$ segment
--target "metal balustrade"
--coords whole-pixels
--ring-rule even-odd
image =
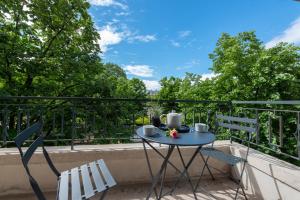
[[[242,115],[251,116],[258,120],[259,128],[257,134],[255,138],[251,143],[252,145],[278,155],[280,155],[296,160],[300,161],[300,101],[232,101],[233,108],[238,115]]]
[[[104,98],[82,97],[0,97],[0,135],[0,147],[12,147],[14,137],[23,130],[28,127],[37,119],[41,117],[45,123],[44,130],[48,135],[45,141],[46,145],[70,145],[72,149],[78,144],[121,143],[140,142],[139,138],[135,135],[135,131],[138,127],[148,123],[152,116],[147,112],[150,107],[160,105],[163,109],[164,113],[174,110],[183,114],[183,123],[192,126],[198,122],[208,123],[212,131],[215,126],[215,115],[219,113],[228,114],[232,116],[244,117],[248,117],[257,119],[259,125],[257,134],[251,141],[252,146],[270,153],[284,156],[296,160],[300,160],[300,101],[225,101],[169,100],[139,99],[128,99],[116,98],[112,99]],[[227,132],[224,132],[219,139],[228,139],[239,141],[243,139],[240,135],[233,134],[231,138]]]
[[[196,122],[206,122],[211,116],[209,109],[214,109],[221,106],[229,106],[228,102],[222,101],[204,101],[182,100],[163,100],[141,99],[110,99],[83,97],[0,97],[0,108],[2,112],[0,119],[2,136],[0,140],[1,147],[9,147],[13,145],[12,139],[21,131],[29,126],[37,119],[41,117],[45,123],[44,128],[48,135],[47,139],[45,140],[46,144],[53,145],[70,145],[73,150],[74,145],[82,143],[85,144],[125,142],[135,142],[140,140],[135,135],[135,130],[140,126],[149,123],[150,116],[147,112],[148,108],[154,105],[161,105],[166,113],[172,110],[183,113],[183,123],[192,125]]]

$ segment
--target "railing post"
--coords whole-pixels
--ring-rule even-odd
[[[94,136],[96,132],[95,131],[95,127],[96,121],[95,116],[96,118],[95,114],[96,115],[94,111],[93,113],[93,117],[92,121],[93,119],[92,126],[92,132]]]
[[[229,115],[232,116],[232,103],[230,103],[229,108]],[[231,129],[229,129],[230,135],[230,142],[232,145],[232,133]],[[232,124],[231,120],[230,123]]]
[[[56,147],[58,144],[58,136],[57,132],[56,135],[55,133],[56,121],[56,115],[54,110],[52,121],[52,127],[53,133],[54,133],[56,137]]]
[[[71,150],[74,150],[74,138],[76,131],[76,112],[74,106],[72,109],[72,127],[71,142]]]
[[[280,147],[283,147],[283,117],[281,116],[279,116],[279,138],[280,142],[279,140],[280,144]]]
[[[298,157],[300,161],[300,112],[297,112],[297,143]]]
[[[22,124],[21,117],[21,109],[22,108],[18,107],[18,111],[16,112],[18,112],[17,117],[18,118],[17,121],[17,133],[18,135],[21,131],[21,122]]]
[[[259,120],[259,116],[257,108],[256,111],[256,121],[257,119],[256,127],[257,125],[256,130],[257,130],[256,137],[256,144],[259,144],[260,140],[260,131]]]
[[[61,136],[63,136],[64,132],[64,109],[62,109],[61,116]]]
[[[88,133],[88,121],[87,123],[88,119],[88,113],[87,115],[88,110],[87,112],[88,108],[85,112],[84,117],[85,122],[84,123],[84,133],[86,138],[84,139],[88,138],[89,141],[90,139],[90,135]]]
[[[186,106],[184,109],[184,123],[186,126],[186,115],[187,117]]]
[[[199,119],[198,117],[198,123],[202,123],[201,122],[202,111],[200,110],[198,114]]]
[[[269,139],[269,144],[273,143],[272,142],[272,121],[270,113],[269,112],[268,119],[268,125]]]
[[[136,115],[132,114],[132,135],[134,135],[135,131],[135,116]]]
[[[209,124],[210,124],[211,112],[211,110],[208,110],[207,112],[207,116],[206,123]]]
[[[195,107],[193,107],[193,127],[195,127]]]
[[[26,111],[26,128],[29,128],[30,126],[30,112],[29,107]]]
[[[2,110],[3,119],[2,124],[3,122],[2,127],[3,125],[2,134],[3,142],[3,146],[6,146],[7,144],[7,138],[8,134],[7,132],[8,126],[7,128],[8,124],[8,120],[7,122],[8,117],[8,115],[7,117],[8,111],[6,107],[4,110]]]

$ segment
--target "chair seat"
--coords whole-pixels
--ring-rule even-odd
[[[90,163],[62,172],[59,179],[58,188],[59,188],[58,193],[58,200],[76,200],[87,199],[93,196],[97,193],[103,192],[109,188],[117,184],[108,169],[103,159],[99,159],[101,160],[94,161]]]
[[[207,148],[202,148],[200,151],[202,154],[203,155],[215,158],[224,162],[231,165],[236,165],[237,163],[245,161],[245,159],[235,156],[227,154],[221,151],[210,147],[205,147]]]

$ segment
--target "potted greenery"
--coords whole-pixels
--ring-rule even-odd
[[[159,106],[154,106],[148,109],[148,113],[151,118],[152,124],[156,127],[160,127],[161,123],[160,117],[162,113],[162,108]]]

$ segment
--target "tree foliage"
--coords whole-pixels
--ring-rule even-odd
[[[210,79],[203,79],[200,75],[187,73],[184,78],[177,78],[171,77],[162,79],[162,88],[158,95],[159,98],[168,99],[183,99],[206,100],[224,100],[228,101],[237,100],[243,101],[250,100],[256,101],[261,100],[300,100],[300,47],[292,44],[280,43],[274,47],[270,48],[266,48],[262,42],[256,36],[254,32],[243,32],[234,36],[224,33],[219,39],[214,50],[209,56],[213,63],[211,70],[216,76]],[[264,112],[259,115],[260,122],[268,122],[260,124],[260,133],[259,138],[260,142],[269,148],[269,143],[268,120],[273,121],[272,127],[273,135],[271,141],[273,150],[280,142],[279,129],[279,115],[284,121],[284,136],[283,140],[284,146],[280,148],[280,151],[293,155],[297,155],[297,142],[293,131],[297,130],[297,122],[294,114],[281,112],[274,113]],[[253,110],[241,112],[241,105],[231,108],[233,113],[248,115],[255,118],[256,114]],[[184,111],[188,108],[191,114],[195,108],[183,104],[179,104],[174,108],[178,111]],[[279,106],[275,107],[264,105],[264,108],[285,110],[288,109],[295,109],[295,107]],[[227,110],[219,106],[211,109],[208,105],[200,106],[199,104],[200,109],[210,109],[213,111]],[[190,115],[190,119],[194,117]]]
[[[100,37],[88,12],[89,4],[86,0],[62,0],[58,1],[46,0],[5,0],[0,2],[0,70],[0,91],[2,95],[23,96],[81,96],[112,97],[116,96],[129,97],[122,90],[117,90],[119,82],[124,81],[128,84],[134,81],[128,80],[124,72],[119,66],[109,63],[103,64],[99,56],[101,52],[98,43]],[[128,87],[126,93],[131,93],[136,92],[134,87]],[[136,97],[145,95],[145,91],[141,89]]]
[[[171,99],[184,99],[207,100],[292,100],[300,98],[300,48],[294,45],[285,43],[281,43],[274,47],[267,49],[263,44],[256,36],[254,32],[243,32],[235,36],[231,36],[225,33],[220,37],[213,52],[209,56],[213,62],[211,71],[218,76],[210,79],[201,79],[200,75],[187,73],[185,77],[181,79],[172,77],[168,78],[163,78],[161,82],[162,88],[158,95],[160,98]]]

